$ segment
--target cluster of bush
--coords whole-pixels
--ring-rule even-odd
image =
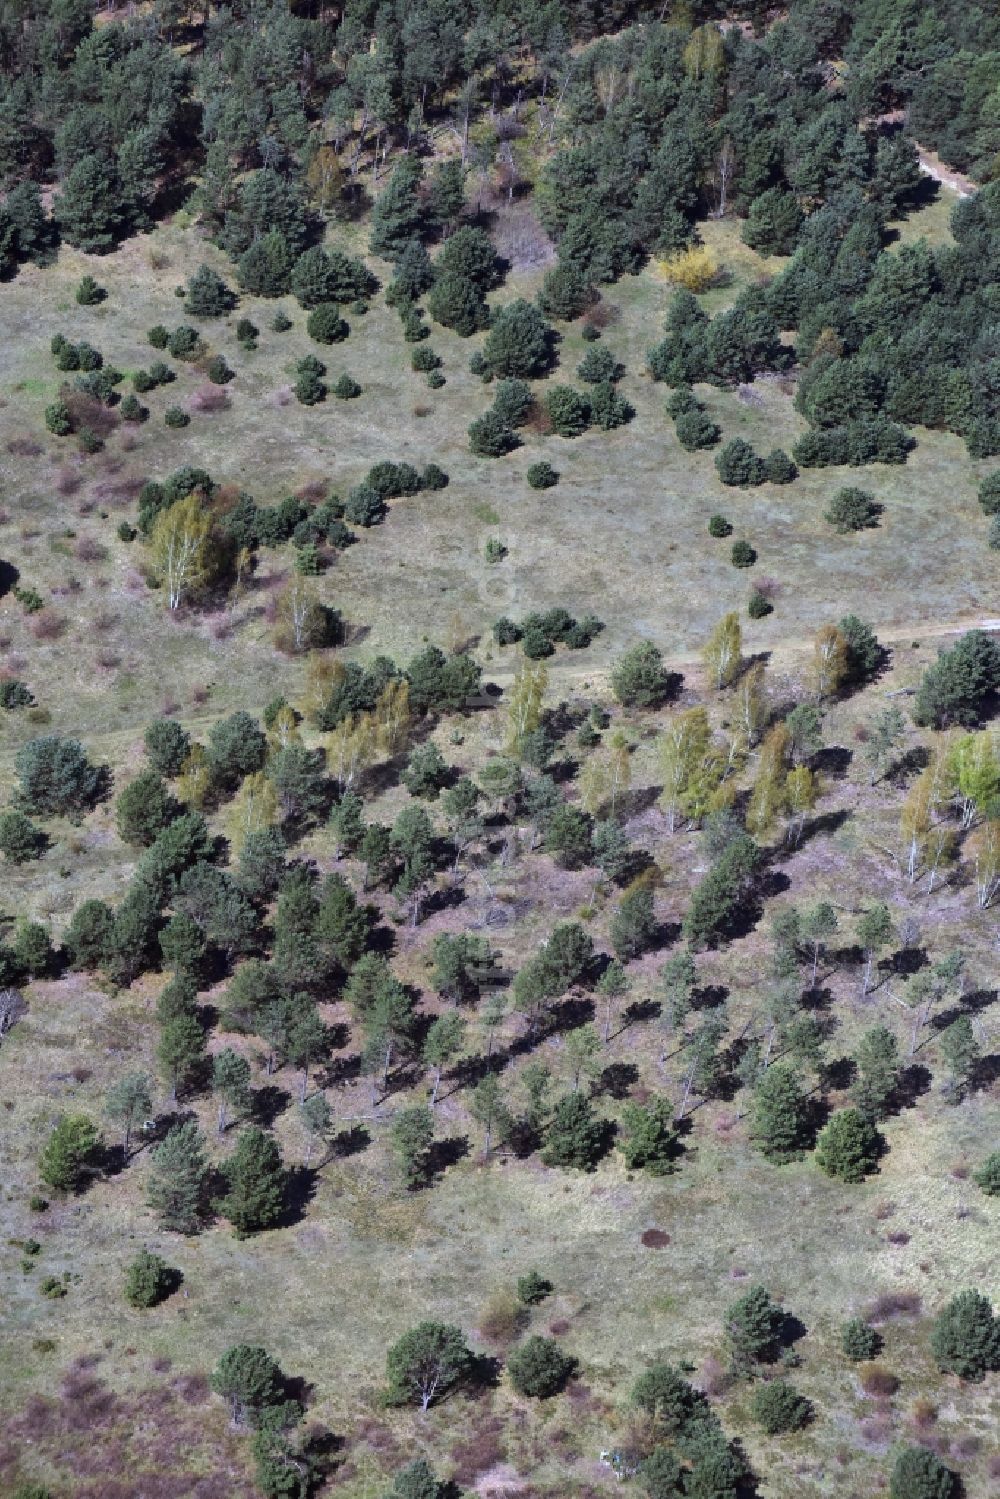
[[[500,647],[520,642],[526,656],[532,659],[542,659],[553,654],[558,643],[573,649],[587,648],[605,626],[596,616],[589,614],[577,620],[564,609],[557,607],[543,613],[532,612],[517,622],[504,615],[492,627],[493,638]]]

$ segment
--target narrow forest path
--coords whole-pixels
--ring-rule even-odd
[[[977,185],[968,177],[946,164],[934,153],[921,146],[918,142],[914,142],[918,155],[920,170],[937,182],[953,191],[961,198],[968,198],[974,196],[978,190]]]

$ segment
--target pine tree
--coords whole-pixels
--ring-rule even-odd
[[[239,1238],[272,1226],[279,1220],[283,1208],[286,1185],[286,1174],[277,1142],[254,1125],[241,1132],[234,1152],[223,1168],[229,1190],[220,1203],[220,1209],[231,1222]]]
[[[751,1138],[768,1160],[780,1164],[800,1158],[804,1151],[806,1132],[806,1108],[804,1095],[794,1071],[784,1064],[775,1064],[766,1070],[759,1081],[754,1097]]]
[[[202,1134],[194,1120],[173,1127],[153,1153],[148,1195],[150,1205],[157,1214],[164,1229],[185,1234],[196,1234],[202,1222],[208,1167]]]
[[[95,1162],[101,1145],[101,1139],[91,1120],[83,1115],[69,1115],[60,1119],[51,1133],[39,1158],[39,1174],[45,1183],[59,1191],[67,1192],[76,1191],[82,1186]]]
[[[55,201],[54,212],[63,238],[77,249],[90,253],[103,254],[114,249],[126,232],[127,222],[122,196],[122,187],[114,162],[106,155],[90,154],[80,158],[70,170]]]
[[[848,1108],[835,1112],[819,1135],[815,1155],[817,1163],[826,1174],[849,1183],[859,1183],[874,1167],[878,1155],[879,1137],[869,1118],[858,1109]]]

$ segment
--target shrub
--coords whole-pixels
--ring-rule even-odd
[[[440,370],[433,370],[426,376],[426,383],[429,389],[436,390],[441,388],[447,383],[446,378]]]
[[[777,484],[786,484],[794,481],[798,474],[798,469],[789,456],[781,449],[773,449],[764,460],[766,477],[769,482]]]
[[[238,320],[235,328],[237,339],[241,346],[249,351],[255,350],[259,333],[259,329],[250,319],[245,317]]]
[[[564,1352],[553,1339],[535,1335],[514,1349],[508,1358],[507,1367],[512,1386],[518,1394],[535,1398],[550,1398],[561,1390],[575,1366],[575,1360]]]
[[[126,1300],[135,1308],[151,1308],[166,1299],[176,1287],[180,1279],[179,1272],[168,1265],[166,1261],[156,1254],[143,1250],[131,1261],[126,1270],[124,1292]]]
[[[1000,514],[1000,468],[985,476],[981,482],[978,495],[980,505],[985,514],[992,516]]]
[[[309,406],[321,403],[326,398],[326,387],[321,377],[324,367],[315,360],[304,359],[298,362],[296,379],[293,389],[297,400],[302,404]]]
[[[150,345],[157,349],[164,350],[168,347],[170,336],[169,330],[164,325],[156,324],[147,332],[147,338]]]
[[[436,463],[427,464],[421,474],[420,485],[421,489],[429,491],[441,490],[447,487],[449,481],[448,476]]]
[[[518,438],[496,410],[489,410],[470,424],[468,430],[471,451],[478,456],[491,457],[503,456],[518,446]]]
[[[120,415],[124,421],[132,423],[140,423],[146,420],[149,414],[148,408],[144,407],[139,401],[136,395],[128,394],[123,398],[120,408]]]
[[[149,374],[154,386],[165,385],[173,382],[176,378],[175,372],[163,361],[154,361],[149,367]]]
[[[546,409],[554,432],[565,438],[572,438],[581,435],[590,424],[590,404],[586,397],[572,388],[564,385],[557,385],[549,392],[546,402]]]
[[[84,306],[96,305],[104,301],[108,295],[106,289],[100,286],[92,275],[85,274],[76,288],[75,299],[78,304]]]
[[[60,400],[52,403],[45,408],[44,419],[47,430],[55,436],[68,436],[73,430],[73,423],[70,411],[66,403]]]
[[[532,409],[533,399],[530,388],[523,380],[515,378],[503,378],[497,385],[494,397],[493,410],[509,427],[516,428],[524,425]]]
[[[758,486],[765,481],[766,473],[764,463],[749,444],[740,438],[734,438],[727,443],[716,457],[715,463],[721,482],[727,486],[750,487]]]
[[[757,557],[756,552],[750,543],[744,540],[739,540],[733,544],[731,551],[731,562],[734,567],[744,569],[753,566]]]
[[[308,316],[306,326],[308,335],[316,342],[327,345],[342,341],[348,337],[350,327],[340,314],[339,305],[332,303],[325,303],[315,308]]]
[[[168,341],[167,348],[172,357],[183,360],[190,360],[195,357],[200,345],[198,331],[191,326],[182,324],[175,329]]]
[[[367,528],[380,523],[384,518],[386,511],[386,504],[381,494],[369,484],[361,484],[354,487],[349,491],[345,507],[345,518],[352,523]]]
[[[866,1362],[876,1357],[882,1346],[882,1340],[878,1332],[861,1318],[853,1318],[844,1323],[841,1332],[841,1346],[846,1357],[854,1362]]]
[[[730,522],[722,515],[716,514],[711,517],[708,523],[708,531],[710,536],[717,539],[725,538],[732,533],[733,528]]]
[[[981,1167],[973,1173],[973,1180],[976,1184],[987,1196],[1000,1197],[1000,1149],[987,1156]]]
[[[693,293],[706,291],[719,273],[719,265],[711,250],[705,246],[691,245],[668,256],[659,262],[664,274],[669,281]]]
[[[921,1447],[910,1447],[901,1452],[894,1465],[890,1480],[890,1499],[953,1499],[955,1492],[955,1480],[953,1474],[932,1451]]]
[[[542,1276],[536,1270],[531,1270],[517,1280],[516,1285],[517,1298],[525,1305],[536,1305],[550,1295],[553,1289],[552,1283]]]
[[[855,487],[844,487],[835,494],[824,513],[824,517],[839,534],[877,527],[880,508],[870,493]]]
[[[987,545],[991,550],[1000,551],[1000,515],[994,515],[991,520],[987,536]]]
[[[751,1412],[754,1419],[768,1435],[775,1435],[801,1429],[810,1420],[811,1410],[810,1402],[784,1380],[780,1379],[758,1386],[751,1399]]]
[[[532,489],[541,490],[554,486],[558,483],[559,473],[546,461],[542,460],[529,466],[526,475],[527,483]]]
[[[182,408],[175,406],[167,407],[164,417],[165,425],[169,428],[176,430],[184,428],[190,424],[191,417]]]
[[[46,839],[25,814],[15,809],[10,809],[0,813],[0,852],[10,863],[21,864],[39,857],[45,846]]]
[[[273,332],[281,333],[289,330],[294,326],[293,321],[284,311],[279,309],[275,314],[270,325]]]
[[[146,393],[155,388],[157,383],[150,372],[140,369],[135,372],[132,377],[133,389],[140,394]]]
[[[34,699],[31,692],[24,682],[16,679],[0,680],[0,708],[7,710],[13,710],[31,705]]]
[[[605,431],[612,430],[630,422],[635,414],[634,407],[617,390],[609,381],[592,387],[589,404],[589,413],[592,424]]]
[[[344,371],[331,386],[331,391],[336,399],[349,400],[359,397],[362,392],[362,386],[348,374]]]
[[[229,383],[234,377],[234,371],[230,368],[222,355],[216,355],[211,358],[205,368],[205,373],[209,381],[220,386]]]
[[[747,608],[748,615],[754,619],[761,619],[773,612],[773,606],[767,596],[758,590],[754,590],[749,597]]]
[[[713,447],[721,437],[721,428],[700,408],[681,413],[676,420],[675,429],[680,445],[688,451],[696,451]]]
[[[428,346],[414,348],[411,354],[411,370],[420,373],[429,373],[439,368],[442,362],[440,356]]]
[[[931,1337],[931,1348],[938,1368],[970,1381],[980,1381],[986,1373],[1000,1370],[1000,1319],[995,1316],[989,1299],[972,1289],[958,1293],[947,1305],[936,1320]]]

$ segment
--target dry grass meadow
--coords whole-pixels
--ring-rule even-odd
[[[235,1499],[254,1494],[246,1443],[233,1435],[203,1376],[232,1342],[260,1343],[311,1386],[308,1420],[332,1433],[330,1494],[377,1499],[393,1466],[425,1450],[464,1488],[487,1496],[598,1495],[618,1488],[598,1454],[624,1429],[623,1393],[657,1355],[691,1362],[754,1461],[763,1499],[863,1499],[883,1493],[893,1445],[919,1433],[961,1466],[967,1499],[995,1493],[1000,1390],[942,1381],[928,1357],[929,1320],[955,1288],[974,1286],[998,1298],[998,1209],[967,1177],[998,1136],[997,1084],[952,1107],[934,1083],[886,1126],[890,1149],[877,1176],[852,1189],[826,1179],[811,1160],[776,1169],[751,1150],[734,1101],[699,1106],[677,1174],[659,1181],[627,1173],[616,1155],[587,1176],[514,1160],[482,1164],[478,1137],[430,1189],[414,1195],[388,1185],[388,1102],[372,1114],[364,1081],[330,1090],[341,1128],[364,1121],[371,1144],[325,1165],[297,1222],[241,1243],[222,1222],[190,1242],[161,1233],[145,1203],[146,1160],[41,1214],[29,1211],[38,1142],[66,1108],[99,1116],[107,1084],[122,1071],[153,1067],[155,976],[118,995],[73,976],[31,986],[29,1015],[0,1048],[0,1493],[17,1472],[84,1499]],[[47,349],[53,333],[88,339],[126,373],[153,360],[145,329],[187,321],[173,291],[201,262],[231,268],[191,227],[177,221],[99,261],[64,249],[54,269],[26,268],[0,292],[0,555],[46,597],[43,616],[0,601],[0,667],[29,681],[42,714],[4,716],[0,731],[0,789],[9,791],[17,746],[41,727],[79,735],[121,784],[139,764],[144,724],[167,711],[202,733],[217,716],[299,690],[302,666],[274,649],[267,605],[291,558],[268,551],[241,602],[173,620],[141,577],[142,544],[116,538],[143,480],[192,463],[268,502],[319,482],[344,494],[378,458],[440,463],[451,476],[446,490],[393,502],[387,520],[338,557],[320,585],[352,629],[346,652],[361,659],[473,638],[488,679],[509,680],[515,654],[492,646],[492,620],[558,604],[599,614],[607,628],[587,652],[560,654],[551,665],[550,700],[601,693],[610,661],[638,637],[649,637],[697,683],[699,647],[724,611],[741,609],[747,652],[770,652],[776,681],[791,695],[817,626],[854,610],[894,646],[890,677],[830,712],[827,742],[849,746],[888,691],[913,685],[947,631],[1000,612],[996,561],[975,496],[981,470],[956,437],[922,432],[905,467],[804,472],[792,486],[740,491],[719,484],[711,453],[685,454],[643,365],[658,336],[669,290],[648,272],[605,290],[613,315],[603,338],[628,369],[621,387],[637,410],[631,426],[570,441],[530,434],[509,459],[471,456],[465,430],[492,395],[467,369],[475,341],[432,328],[447,383],[435,392],[411,370],[397,315],[378,297],[344,343],[318,353],[362,383],[360,399],[305,408],[288,396],[295,359],[315,351],[292,299],[240,306],[262,331],[257,353],[238,348],[232,320],[202,324],[207,342],[236,368],[227,410],[197,414],[180,433],[163,426],[166,405],[188,405],[202,380],[182,363],[175,384],[148,394],[149,423],[116,430],[91,458],[45,432],[42,415],[61,382]],[[820,808],[829,829],[780,861],[798,899],[834,901],[846,933],[859,909],[890,892],[898,917],[915,916],[938,952],[962,944],[974,987],[988,995],[997,985],[996,920],[961,886],[928,898],[906,884],[889,858],[898,811],[851,765],[829,778]],[[422,1316],[458,1322],[484,1356],[504,1351],[481,1328],[492,1300],[532,1266],[554,1282],[555,1295],[532,1312],[532,1330],[555,1332],[580,1361],[579,1378],[555,1401],[525,1402],[501,1386],[418,1415],[384,1411],[378,1397],[386,1346]],[[720,1375],[725,1305],[759,1281],[807,1326],[795,1379],[819,1413],[804,1433],[771,1441],[749,1421],[746,1392]],[[51,824],[52,846],[37,864],[5,868],[0,911],[62,925],[85,896],[118,897],[131,873],[108,802],[80,826]],[[590,877],[563,875],[544,857],[510,874],[500,894],[510,917],[490,932],[512,968],[534,950],[553,921],[592,900]],[[699,852],[694,835],[671,835],[644,789],[657,783],[650,722],[636,723],[630,830],[662,868],[657,914],[668,924],[683,914]],[[789,449],[802,428],[788,382],[761,380],[751,390],[703,393],[725,435]],[[839,1324],[890,1293],[902,1299],[881,1328],[897,1391],[871,1395],[839,1352]],[[901,1027],[894,973],[862,1003],[855,968],[845,960],[826,979],[838,1056],[877,1020]],[[751,1021],[768,944],[764,927],[705,959],[705,981],[726,985],[735,1029]],[[130,1310],[120,1292],[123,1267],[146,1244],[184,1271],[184,1291],[150,1312]],[[467,926],[486,912],[487,893],[472,879],[466,904],[397,934],[397,972],[424,987],[432,933]],[[647,1088],[663,1087],[660,1032],[649,1021],[620,1030],[607,1055]],[[842,538],[821,517],[834,488],[860,482],[886,507],[878,529]],[[448,762],[471,769],[495,746],[496,726],[483,714],[435,732]],[[707,299],[714,310],[765,267],[724,223],[705,230],[734,279]],[[706,523],[719,510],[760,554],[753,573],[738,572]],[[302,1161],[307,1143],[292,1106],[274,1124],[288,1161]],[[557,380],[572,382],[585,346],[577,326],[564,329]],[[775,612],[759,623],[744,618],[750,583],[769,580]],[[109,290],[102,306],[78,308],[71,291],[86,269]],[[523,476],[542,457],[561,471],[558,487],[537,494]],[[636,967],[633,1002],[653,997],[660,956]],[[441,1103],[442,1135],[468,1133],[456,1096]],[[71,1274],[62,1301],[39,1295],[41,1276]],[[318,832],[300,850],[331,868],[329,836]],[[499,296],[533,295],[539,276],[517,274]],[[23,1272],[18,1240],[41,1240],[34,1270]],[[192,1102],[219,1153],[208,1099]],[[946,233],[940,203],[926,210],[928,234]],[[565,1076],[563,1041],[553,1038],[545,1058]],[[498,565],[483,558],[491,536],[509,549]],[[279,306],[294,319],[290,332],[270,331]],[[274,1085],[295,1097],[297,1079],[279,1072]],[[599,905],[592,929],[599,942],[610,914]],[[350,1079],[350,1046],[333,1060]],[[396,787],[374,809],[402,803]]]

